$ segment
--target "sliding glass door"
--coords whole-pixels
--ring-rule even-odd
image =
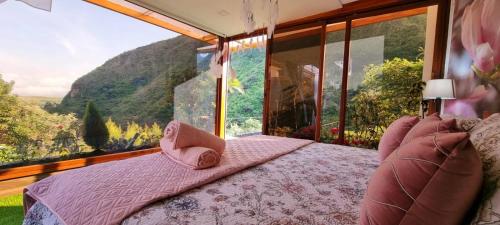
[[[321,27],[314,27],[308,29],[275,35],[270,51],[269,73],[268,77],[270,84],[269,94],[268,127],[269,134],[279,136],[283,136],[308,139],[314,139],[315,135],[316,105],[316,100],[318,96],[318,82],[320,69],[321,53]]]
[[[419,88],[422,81],[424,60],[424,52],[426,37],[426,21],[427,17],[426,8],[403,12],[399,12],[354,20],[352,22],[349,61],[349,75],[347,79],[345,142],[347,144],[369,148],[377,148],[379,140],[386,128],[395,120],[404,115],[419,115],[421,90]]]
[[[377,148],[381,136],[390,123],[404,115],[419,115],[422,81],[430,78],[432,63],[436,6],[430,6],[334,23],[275,35],[269,48],[268,77],[269,83],[267,91],[267,133],[272,135],[311,139],[327,143],[333,143],[370,148]]]

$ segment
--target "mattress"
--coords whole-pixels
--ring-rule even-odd
[[[296,224],[340,224],[344,225],[357,224],[360,204],[369,178],[379,164],[376,155],[376,151],[337,145],[314,143],[275,159],[181,194],[152,204],[133,214],[123,221],[122,225],[185,224]],[[61,224],[53,213],[41,203],[37,202],[26,214],[24,224]]]

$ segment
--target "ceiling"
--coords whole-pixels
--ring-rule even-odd
[[[240,17],[242,0],[126,0],[130,2],[180,21],[203,30],[225,37],[236,35],[244,32],[244,25]],[[345,4],[353,2],[358,0],[278,0],[279,16],[278,23],[286,22],[326,12],[340,8]],[[251,0],[254,16],[256,23],[256,28],[261,28],[266,26],[269,14],[268,9],[264,7],[264,0]]]

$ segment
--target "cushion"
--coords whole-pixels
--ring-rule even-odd
[[[482,197],[478,212],[472,224],[500,224],[500,193],[497,188],[500,187],[500,114],[496,113],[485,119],[480,122],[470,130],[470,139],[472,143],[477,150],[483,163],[484,180]]]
[[[389,225],[412,225],[427,224],[456,225],[460,224],[480,190],[482,178],[481,162],[477,153],[468,140],[468,133],[462,132],[460,133],[437,133],[417,138],[395,150],[376,170],[370,180],[361,206],[360,225],[382,224]]]
[[[456,129],[456,121],[454,118],[450,119],[442,119],[435,113],[421,120],[414,126],[410,130],[406,135],[402,141],[401,145],[408,143],[412,140],[416,138],[432,134],[436,132],[448,132],[452,131]]]
[[[381,162],[388,156],[397,148],[399,147],[403,139],[413,126],[419,122],[419,118],[415,116],[404,116],[392,122],[386,130],[380,140],[378,148],[378,155]]]
[[[443,119],[451,119],[455,118],[456,120],[456,127],[458,131],[469,131],[477,125],[482,120],[479,118],[466,117],[451,115],[445,115],[440,117]]]
[[[456,126],[458,130],[463,131],[468,131],[472,130],[475,126],[481,122],[481,119],[477,118],[456,118]]]

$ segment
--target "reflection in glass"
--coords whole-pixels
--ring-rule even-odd
[[[326,42],[325,47],[325,71],[323,79],[323,92],[321,122],[321,132],[320,141],[327,143],[338,143],[339,131],[339,118],[342,83],[343,66],[345,38],[345,22],[341,23],[333,24],[327,26]]]
[[[314,139],[315,128],[316,108],[317,87],[319,74],[320,58],[320,29],[314,28],[303,31],[286,34],[276,35],[271,48],[271,62],[269,67],[270,79],[269,116],[268,123],[269,134],[273,135],[309,139]]]
[[[371,148],[377,148],[379,140],[385,129],[391,122],[404,115],[418,115],[420,95],[419,86],[422,79],[423,65],[423,49],[425,45],[426,13],[414,16],[406,17],[374,23],[369,21],[377,21],[377,17],[354,20],[351,35],[350,62],[350,70],[348,78],[347,94],[346,137],[346,144]]]
[[[209,64],[211,57],[214,55],[213,52],[206,53],[202,52],[197,54],[197,76],[183,83],[176,86],[174,90],[174,119],[178,120],[204,130],[208,132],[215,133],[216,82],[216,76],[209,73]]]

